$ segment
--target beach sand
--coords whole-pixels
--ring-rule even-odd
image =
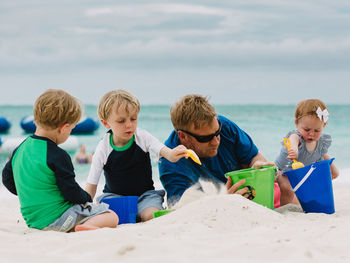
[[[331,215],[311,213],[304,214],[299,206],[289,205],[279,208],[277,212],[261,206],[238,195],[203,195],[195,201],[188,202],[171,213],[144,223],[122,225],[115,229],[103,229],[74,233],[62,233],[50,231],[46,232],[33,229],[28,229],[19,211],[19,205],[16,197],[10,195],[0,198],[3,202],[0,218],[0,262],[89,262],[93,263],[114,262],[236,262],[350,262],[349,248],[350,220],[350,193],[349,188],[350,184],[335,180],[333,184],[336,213]]]

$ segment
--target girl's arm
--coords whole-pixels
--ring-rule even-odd
[[[339,175],[339,171],[337,167],[335,166],[334,161],[331,165],[330,170],[331,168],[331,174],[332,180],[337,178]],[[325,161],[326,160],[328,160],[332,158],[327,154],[326,154],[323,156]]]
[[[287,150],[288,154],[287,158],[290,159],[297,159],[298,157],[298,148],[300,140],[299,135],[297,134],[291,134],[289,138],[290,140],[291,145],[290,149]]]

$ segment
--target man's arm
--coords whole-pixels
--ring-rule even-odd
[[[169,175],[164,175],[160,178],[163,185],[167,193],[167,198],[168,206],[170,207],[176,204],[181,198],[184,192],[194,184],[185,176],[180,174],[167,174]]]
[[[258,169],[263,166],[265,166],[276,165],[274,164],[276,163],[267,161],[267,160],[259,151],[258,153],[251,161],[249,165],[240,165],[244,168],[253,168]]]

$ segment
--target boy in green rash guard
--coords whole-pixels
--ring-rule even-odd
[[[116,227],[118,223],[118,216],[105,205],[88,203],[92,201],[91,196],[81,188],[75,180],[74,168],[69,155],[62,149],[56,146],[66,141],[81,116],[81,106],[77,99],[62,90],[48,90],[39,96],[34,105],[34,119],[36,126],[35,133],[24,140],[14,151],[10,159],[6,164],[2,174],[3,183],[8,190],[19,197],[22,215],[29,227],[39,229],[65,232],[97,229],[103,227]]]

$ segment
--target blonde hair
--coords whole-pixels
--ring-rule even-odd
[[[295,110],[295,121],[298,122],[298,120],[305,116],[314,116],[318,118],[318,116],[316,112],[318,108],[319,107],[322,111],[325,109],[329,110],[327,108],[327,107],[321,100],[317,99],[306,99],[308,100],[304,100],[298,103]]]
[[[128,114],[133,108],[138,114],[140,110],[140,103],[138,99],[133,95],[127,91],[119,89],[120,90],[114,90],[107,93],[103,96],[99,102],[98,107],[98,115],[100,119],[107,120],[111,113],[114,106],[115,104],[116,109],[119,109],[119,107],[123,106],[125,110]]]
[[[194,124],[194,128],[198,129],[205,125],[209,125],[212,121],[217,115],[215,110],[213,106],[208,102],[208,98],[197,94],[190,94],[183,97],[175,103],[173,105],[170,110],[171,120],[175,130],[182,129],[188,129],[192,122]]]
[[[80,120],[82,113],[81,104],[77,99],[66,92],[62,90],[49,89],[40,95],[36,100],[34,104],[34,122],[38,125],[44,128],[49,129],[54,129],[59,127],[60,125],[68,123],[71,124],[76,123]]]

